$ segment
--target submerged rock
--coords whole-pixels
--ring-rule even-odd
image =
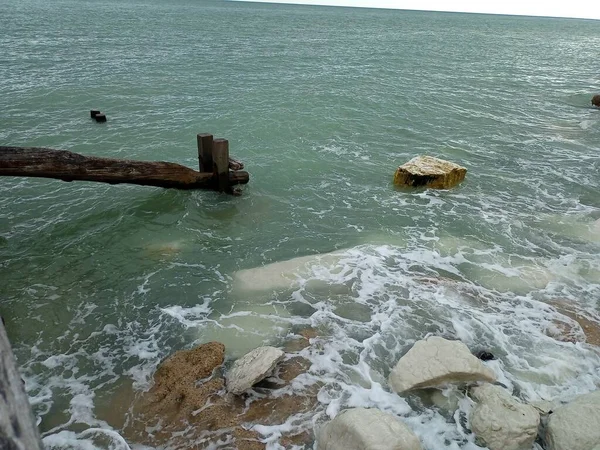
[[[464,394],[460,389],[455,388],[446,390],[432,389],[427,392],[430,402],[442,412],[452,415],[458,409],[461,399],[464,398]]]
[[[249,389],[255,384],[271,374],[276,366],[285,356],[284,352],[274,347],[260,347],[248,353],[241,358],[236,360],[227,377],[227,387],[228,391],[236,395],[242,394]]]
[[[576,309],[573,304],[565,300],[553,300],[548,302],[557,309],[559,313],[567,317],[567,320],[563,320],[555,319],[550,328],[546,330],[547,334],[557,340],[565,342],[585,342],[592,345],[600,346],[600,317],[586,312],[586,315]]]
[[[467,169],[451,162],[428,156],[418,156],[398,168],[395,173],[394,178],[394,184],[398,186],[421,187],[425,187],[439,189],[448,189],[453,187],[464,180]]]
[[[208,321],[200,327],[189,328],[188,333],[192,334],[194,338],[204,341],[218,341],[225,345],[227,358],[235,359],[239,358],[253,349],[262,346],[275,344],[280,341],[288,334],[291,325],[289,319],[290,313],[284,306],[265,303],[255,303],[251,301],[239,302],[235,303],[226,313],[213,313]]]
[[[467,346],[459,341],[451,341],[433,335],[425,340],[418,341],[398,362],[390,374],[389,383],[395,392],[400,393],[415,389],[437,387],[453,383],[470,383],[479,381],[494,382],[496,377],[492,370],[485,366],[478,358],[471,354]]]
[[[530,450],[536,438],[540,421],[540,416],[534,407],[521,403],[510,394],[506,389],[490,384],[485,384],[471,389],[471,394],[478,403],[472,412],[470,420],[472,432],[491,450]]]
[[[395,416],[376,409],[355,408],[343,411],[321,429],[317,438],[319,450],[421,450],[422,448],[418,438],[411,429]]]
[[[600,390],[591,393],[579,396],[573,401],[565,405],[557,407],[549,417],[545,439],[548,450],[591,450],[596,446],[600,445]]]
[[[323,254],[308,255],[277,262],[254,268],[241,270],[234,274],[234,291],[247,293],[257,291],[266,291],[290,289],[299,286],[301,280],[310,276],[313,272],[313,268],[323,265],[330,266],[336,264],[341,258],[341,253],[325,253]]]

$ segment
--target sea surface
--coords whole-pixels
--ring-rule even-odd
[[[499,358],[488,363],[502,382],[524,400],[566,401],[600,387],[600,350],[586,343],[581,328],[563,312],[576,311],[594,321],[600,313],[600,113],[589,106],[592,95],[600,92],[600,21],[178,0],[0,0],[0,145],[41,146],[106,157],[171,161],[197,168],[196,134],[206,132],[229,139],[231,154],[244,162],[251,178],[240,198],[211,192],[19,178],[0,178],[0,308],[48,449],[142,448],[139,443],[122,440],[124,389],[137,395],[149,388],[156,365],[170,353],[215,339],[227,344],[227,365],[246,351],[263,343],[279,346],[304,329],[318,330],[318,350],[303,351],[313,364],[303,381],[321,386],[317,409],[285,425],[310,431],[347,406],[377,407],[401,416],[419,436],[426,450],[481,448],[463,421],[472,405],[464,397],[450,413],[391,393],[385,381],[392,367],[414,342],[431,334],[464,341],[472,351],[489,350]],[[395,167],[422,153],[464,165],[469,170],[463,185],[448,191],[394,189],[391,182]],[[279,426],[258,429],[271,450],[279,448]],[[106,125],[89,119],[90,108],[107,113]],[[574,343],[556,339],[566,327],[572,329]],[[113,442],[99,445],[98,433]]]

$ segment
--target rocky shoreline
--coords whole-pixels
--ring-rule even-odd
[[[283,350],[272,347],[260,347],[237,359],[227,370],[224,366],[225,346],[217,342],[203,344],[193,349],[176,352],[161,363],[155,373],[153,386],[137,400],[133,410],[135,419],[128,423],[124,431],[131,440],[152,446],[163,445],[184,449],[233,448],[244,450],[260,450],[268,448],[261,437],[260,428],[290,423],[302,416],[308,420],[314,415],[318,402],[319,385],[303,385],[302,374],[310,369],[310,361],[299,354],[317,340],[315,330],[306,330],[299,339],[293,341]],[[477,444],[490,450],[529,450],[533,448],[549,450],[600,450],[600,390],[580,396],[565,404],[546,402],[528,402],[497,381],[498,377],[489,361],[494,356],[486,352],[479,352],[476,357],[463,342],[430,335],[414,344],[399,360],[388,376],[388,389],[401,397],[428,392],[433,400],[433,407],[448,407],[456,409],[457,405],[434,394],[453,385],[471,405],[470,412],[462,425],[467,433],[473,433]],[[313,430],[300,432],[293,426],[283,427],[278,443],[285,448],[311,448],[313,441],[319,450],[422,450],[426,448],[401,415],[373,408],[347,408],[325,423],[320,418],[313,421]]]

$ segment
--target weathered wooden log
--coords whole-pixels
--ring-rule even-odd
[[[42,450],[43,448],[35,421],[21,377],[18,371],[16,362],[2,321],[0,321],[0,450]]]
[[[213,139],[213,160],[214,174],[218,181],[218,190],[222,192],[227,191],[229,187],[228,179],[229,169],[229,145],[227,139]]]
[[[167,162],[152,162],[114,159],[86,156],[68,151],[43,148],[25,148],[0,146],[0,176],[15,176],[38,177],[60,179],[64,181],[90,181],[117,184],[123,183],[181,189],[217,189],[221,190],[219,182],[212,172],[199,172],[178,164]],[[242,171],[228,172],[223,183],[230,185],[245,184],[249,182],[249,173]]]

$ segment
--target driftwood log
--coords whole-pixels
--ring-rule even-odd
[[[43,448],[40,437],[22,380],[17,367],[3,323],[0,319],[0,450],[42,450]]]
[[[114,184],[124,183],[168,188],[187,189],[209,189],[224,190],[233,185],[249,183],[249,173],[242,171],[229,171],[225,174],[227,187],[223,189],[223,181],[219,182],[219,178],[213,171],[199,172],[179,164],[167,162],[152,162],[103,158],[82,155],[68,151],[43,148],[29,148],[0,146],[0,176],[14,176],[39,177],[59,179],[65,181],[90,181]],[[233,160],[228,162],[229,166],[240,167],[241,163]]]

